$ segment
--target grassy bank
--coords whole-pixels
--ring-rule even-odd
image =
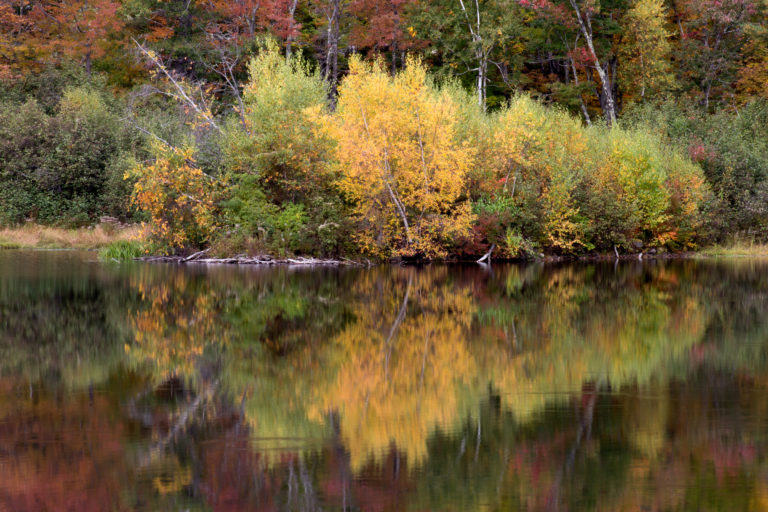
[[[8,249],[21,248],[70,249],[96,249],[104,247],[113,242],[127,241],[136,239],[140,233],[140,229],[137,225],[125,228],[118,228],[111,225],[102,224],[87,228],[69,229],[42,226],[35,224],[28,224],[18,227],[0,229],[0,248]]]
[[[717,245],[703,249],[699,254],[706,257],[764,257],[768,256],[768,244],[764,244],[752,242],[737,242],[727,245]]]

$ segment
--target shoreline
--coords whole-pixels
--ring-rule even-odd
[[[190,256],[144,256],[132,259],[132,261],[181,265],[229,265],[252,266],[337,267],[361,267],[368,268],[380,265],[415,266],[425,266],[433,264],[448,265],[465,265],[474,264],[483,266],[490,264],[472,259],[420,260],[407,260],[397,259],[380,261],[343,259],[327,259],[307,257],[277,258],[265,255],[251,257],[243,256],[216,258],[205,257],[205,250]],[[537,259],[526,259],[492,258],[490,263],[517,264],[543,263],[547,264],[566,263],[587,263],[594,262],[609,263],[615,261],[650,261],[727,258],[732,256],[720,256],[688,251],[679,253],[635,254],[621,254],[618,258],[612,253],[600,253],[577,256],[547,256]]]
[[[92,226],[80,228],[64,228],[45,226],[31,223],[17,227],[0,228],[0,250],[102,250],[114,245],[140,243],[142,228],[137,225],[124,225],[112,222],[103,222]],[[177,264],[286,266],[309,267],[368,267],[388,264],[406,266],[437,264],[478,264],[477,258],[452,258],[437,260],[398,258],[387,260],[372,260],[365,258],[319,258],[303,256],[279,257],[264,254],[251,256],[241,255],[212,258],[208,256],[209,248],[189,255],[168,256],[147,254],[132,257],[128,254],[105,259],[115,261],[135,261]],[[620,253],[613,251],[571,255],[542,254],[535,258],[494,258],[491,254],[491,261],[499,263],[550,263],[633,261],[703,259],[768,258],[768,245],[752,242],[736,242],[729,245],[712,245],[696,251],[669,252],[652,249],[648,252]]]

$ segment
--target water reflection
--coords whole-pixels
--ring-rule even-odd
[[[289,270],[99,264],[89,254],[0,252],[0,509],[19,510],[759,510],[768,507],[768,361],[768,264],[754,261],[712,262],[696,261],[546,266],[454,267]]]

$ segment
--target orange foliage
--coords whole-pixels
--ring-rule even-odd
[[[94,59],[104,56],[113,44],[121,38],[124,22],[118,12],[121,6],[120,2],[109,0],[89,0],[61,1],[50,0],[34,3],[29,7],[7,2],[0,3],[0,24],[3,28],[0,38],[0,47],[4,50],[0,56],[0,71],[4,68],[7,75],[9,69],[23,70],[47,62],[56,62],[62,57],[70,58],[81,62],[89,73]]]
[[[167,248],[176,249],[202,243],[208,238],[215,224],[214,180],[195,166],[193,150],[189,148],[172,148],[156,145],[157,156],[153,164],[137,166],[126,177],[136,178],[133,194],[133,203],[140,209],[148,213],[151,218],[150,229],[151,236]]]

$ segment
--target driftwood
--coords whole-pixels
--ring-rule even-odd
[[[338,260],[332,259],[303,258],[305,257],[278,259],[268,256],[264,256],[248,257],[242,256],[227,258],[206,258],[202,257],[207,253],[207,250],[198,252],[186,257],[180,256],[152,256],[136,258],[140,261],[185,264],[228,265],[250,265],[283,266],[365,266],[361,263],[347,259]]]
[[[492,253],[494,250],[496,245],[492,244],[489,250],[484,256],[477,260],[477,263],[482,263],[486,261],[490,262],[491,257]]]

